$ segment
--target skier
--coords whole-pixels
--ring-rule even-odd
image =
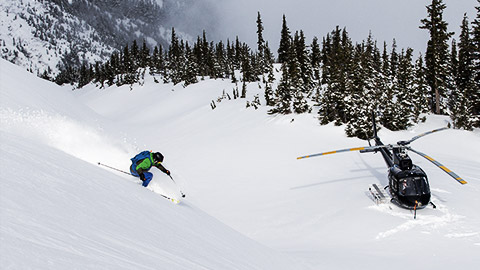
[[[164,157],[160,152],[143,151],[135,156],[135,157],[131,159],[132,163],[130,168],[131,174],[135,176],[140,178],[143,182],[142,186],[147,187],[153,177],[152,173],[148,172],[152,166],[154,166],[169,176],[170,176],[170,171],[165,168],[161,163],[164,159]]]

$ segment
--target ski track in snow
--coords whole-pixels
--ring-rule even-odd
[[[386,238],[399,233],[411,230],[421,231],[427,233],[449,225],[453,225],[460,222],[464,217],[457,215],[451,213],[445,206],[437,204],[437,208],[433,210],[434,214],[428,214],[422,209],[417,210],[417,215],[415,220],[413,210],[397,209],[390,207],[390,203],[382,204],[368,207],[383,213],[386,213],[405,221],[396,227],[377,234],[376,239]]]
[[[480,232],[470,226],[466,226],[464,221],[466,217],[452,213],[445,204],[435,201],[434,202],[438,208],[434,209],[429,206],[425,209],[417,210],[416,220],[414,217],[414,211],[412,210],[402,209],[389,202],[371,206],[367,208],[387,214],[402,220],[399,225],[385,231],[379,232],[374,239],[379,240],[385,239],[411,231],[417,231],[426,234],[430,234],[446,228],[450,232],[443,235],[444,237],[452,239],[464,239],[470,242],[474,245],[479,245],[478,241],[480,241]]]

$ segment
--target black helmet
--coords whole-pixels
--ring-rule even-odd
[[[164,157],[160,152],[157,152],[153,153],[153,159],[155,163],[163,162],[164,158]]]

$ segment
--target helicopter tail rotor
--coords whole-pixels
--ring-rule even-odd
[[[467,184],[467,182],[462,178],[452,171],[431,157],[425,154],[415,150],[410,147],[407,147],[407,149],[423,157],[428,160],[441,169],[461,184]],[[444,129],[440,129],[436,131],[443,130]],[[424,135],[426,135],[425,132]]]

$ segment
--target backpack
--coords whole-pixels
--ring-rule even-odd
[[[150,151],[144,151],[138,154],[134,157],[131,160],[133,164],[137,164],[138,161],[148,158],[150,159]]]

